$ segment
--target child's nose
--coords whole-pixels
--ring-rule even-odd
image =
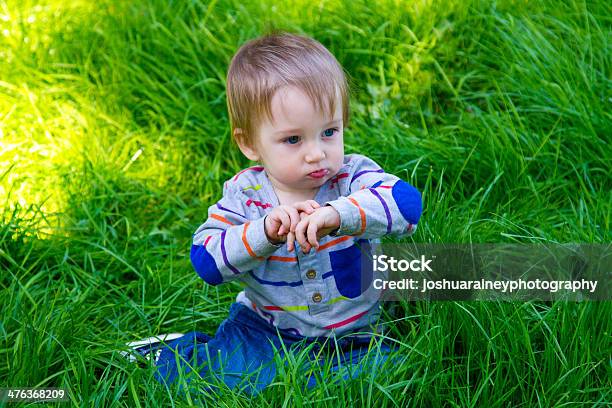
[[[316,143],[315,145],[311,146],[307,153],[305,157],[305,160],[309,163],[313,163],[318,162],[324,159],[325,155],[324,150],[320,148]]]

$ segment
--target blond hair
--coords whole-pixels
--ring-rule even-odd
[[[349,86],[343,69],[334,56],[319,42],[310,38],[285,32],[273,32],[262,37],[251,40],[242,45],[233,57],[228,70],[226,85],[228,111],[234,140],[252,146],[255,133],[265,117],[272,123],[271,100],[277,90],[285,86],[294,86],[307,94],[318,112],[325,112],[325,107],[329,117],[333,117],[336,107],[337,89],[341,97],[344,127],[348,126],[349,116]],[[236,134],[235,129],[241,129],[241,133]]]

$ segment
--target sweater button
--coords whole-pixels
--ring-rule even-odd
[[[312,269],[311,269],[306,272],[307,279],[314,279],[316,276],[316,271]]]
[[[321,302],[322,298],[322,296],[319,292],[313,294],[312,299],[315,303],[317,303]]]

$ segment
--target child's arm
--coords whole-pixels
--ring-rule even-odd
[[[350,171],[336,175],[340,183],[341,192],[348,194],[336,200],[328,202],[310,217],[317,226],[309,226],[309,220],[302,220],[296,229],[296,237],[302,246],[316,245],[314,231],[319,236],[324,235],[317,231],[322,228],[328,231],[339,223],[339,228],[331,235],[353,235],[368,239],[390,234],[398,236],[406,236],[414,233],[422,211],[421,195],[415,188],[394,175],[385,173],[375,162],[365,156],[353,155]],[[334,212],[325,207],[330,206],[334,208],[339,216],[339,221],[334,216]]]
[[[360,155],[354,155],[354,162],[346,181],[349,195],[327,203],[335,208],[340,215],[340,229],[333,235],[358,235],[364,238],[375,238],[390,234],[398,236],[407,236],[414,233],[422,211],[421,195],[418,190],[398,177],[387,173],[371,159]]]
[[[224,185],[223,198],[208,208],[208,219],[195,232],[191,249],[191,262],[198,275],[209,284],[216,285],[236,279],[244,273],[253,269],[280,247],[270,242],[265,231],[265,222],[266,216],[261,217],[255,206],[248,206],[249,198],[234,184],[229,182]]]

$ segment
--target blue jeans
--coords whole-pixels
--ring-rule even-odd
[[[303,337],[277,329],[241,303],[232,303],[228,318],[221,323],[214,337],[198,332],[192,332],[170,342],[162,351],[156,364],[157,368],[156,380],[170,385],[183,378],[187,384],[199,377],[213,383],[220,380],[233,390],[237,388],[250,395],[256,395],[274,380],[277,370],[274,358],[277,353],[281,358],[288,352],[298,351],[312,344],[308,352],[310,367],[306,366],[303,375],[308,375],[307,384],[308,388],[316,386],[318,381],[315,373],[321,374],[326,365],[331,374],[325,375],[326,381],[339,375],[344,380],[353,378],[363,371],[374,373],[381,364],[387,360],[388,354],[394,350],[393,346],[376,339],[360,338],[348,336],[332,338],[324,337]],[[218,387],[208,385],[204,390],[218,392]]]

